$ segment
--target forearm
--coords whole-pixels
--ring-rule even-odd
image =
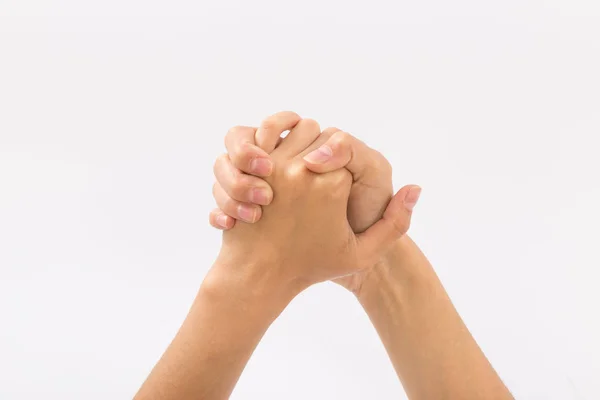
[[[234,266],[217,265],[210,271],[202,285],[188,314],[178,333],[136,396],[135,400],[178,400],[195,399],[213,400],[228,399],[249,358],[267,329],[294,296],[294,292],[285,288],[278,287],[262,277],[253,276],[244,272],[252,269],[242,265]]]
[[[375,267],[358,294],[358,298],[377,330],[408,395],[411,400],[448,398],[455,399],[513,399],[510,394],[478,346],[455,309],[429,262],[410,238],[404,236],[381,264]]]

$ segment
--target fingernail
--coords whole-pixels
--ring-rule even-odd
[[[326,162],[332,157],[333,153],[330,147],[326,145],[322,145],[322,146],[305,156],[303,159],[311,163],[317,164],[321,164]]]
[[[227,228],[227,216],[223,214],[219,215],[218,215],[216,219],[217,224],[224,228]]]
[[[250,169],[253,174],[264,176],[270,176],[272,169],[272,163],[269,159],[261,158],[256,158],[251,161]]]
[[[244,205],[239,205],[238,208],[238,216],[243,220],[250,223],[254,222],[256,216],[256,212],[255,208]]]
[[[412,187],[408,192],[404,200],[404,204],[406,208],[410,211],[412,211],[419,199],[421,192],[421,188],[419,187]]]
[[[258,188],[253,188],[251,191],[250,197],[250,201],[255,204],[263,205],[267,205],[271,202],[270,201],[269,195],[266,189]]]

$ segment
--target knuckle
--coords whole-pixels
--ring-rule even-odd
[[[408,231],[410,223],[408,219],[406,218],[393,218],[392,221],[392,225],[394,230],[398,235],[402,235],[406,233]]]
[[[330,139],[335,133],[341,131],[341,130],[335,127],[329,127],[322,131],[321,136],[326,139]]]
[[[220,206],[221,210],[222,208],[226,214],[232,216],[237,216],[237,210],[238,202],[230,197],[229,196],[225,196],[223,200],[222,206]]]
[[[301,118],[299,114],[293,111],[287,110],[286,111],[282,111],[281,114],[286,116],[289,118],[299,119]]]
[[[332,135],[337,132],[342,130],[336,127],[329,127],[324,130],[323,130],[322,134],[325,134]]]
[[[307,171],[303,164],[298,162],[292,162],[285,166],[284,170],[284,174],[287,180],[292,181],[299,181],[306,178]]]
[[[220,154],[216,159],[213,165],[213,172],[216,177],[218,173],[218,172],[224,163],[225,163],[228,156],[227,154]]]
[[[281,111],[272,115],[268,118],[276,122],[295,123],[302,120],[302,119],[298,113],[291,111]]]
[[[238,169],[247,168],[252,157],[252,145],[247,142],[242,142],[235,148],[233,150],[230,154],[230,158],[233,165]]]
[[[262,121],[260,127],[261,125],[262,130],[269,131],[271,131],[277,128],[277,125],[276,116],[271,116],[269,117],[268,117]]]
[[[242,156],[251,154],[253,149],[253,145],[250,143],[246,141],[242,142],[240,142],[236,149],[236,152],[238,156]]]
[[[388,159],[387,158],[383,156],[383,154],[376,150],[372,150],[374,153],[372,160],[373,159],[376,167],[382,172],[391,175],[392,171],[392,166]]]
[[[236,174],[230,185],[230,189],[228,194],[235,199],[241,200],[245,198],[248,190],[249,186],[248,180],[244,179],[244,176],[240,174]]]
[[[230,150],[231,148],[235,148],[239,141],[246,137],[251,137],[254,133],[256,128],[251,127],[247,126],[238,125],[230,128],[225,136],[224,141],[225,146]]]
[[[227,135],[227,136],[231,136],[250,130],[254,129],[248,126],[238,125],[236,125],[228,130]]]
[[[225,136],[225,143],[227,144],[230,139],[235,136],[240,132],[244,130],[245,128],[244,126],[238,125],[233,127],[228,130]]]
[[[348,147],[353,138],[350,134],[344,131],[339,131],[335,133],[334,133],[331,138],[332,144],[333,146],[340,147]]]
[[[339,170],[333,175],[335,180],[334,185],[339,188],[345,188],[350,186],[353,180],[350,172],[344,168]]]
[[[282,111],[273,115],[272,118],[277,119],[283,119],[287,121],[291,121],[293,120],[300,121],[301,119],[300,115],[295,112],[291,111]]]
[[[404,235],[408,230],[408,224],[404,222],[396,222],[394,228],[398,236]]]
[[[329,173],[315,176],[314,183],[315,189],[325,191],[333,197],[339,197],[344,195],[349,188],[352,182],[351,174],[345,169],[340,169]]]
[[[382,169],[386,176],[392,176],[393,169],[392,165],[388,160],[384,158],[384,164]]]
[[[302,119],[298,124],[298,126],[302,127],[302,129],[306,129],[307,130],[321,132],[319,123],[315,120],[314,119],[306,118],[307,119]]]

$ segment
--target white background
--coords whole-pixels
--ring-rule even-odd
[[[600,8],[596,0],[410,1],[282,1],[0,0],[0,399],[126,399],[132,397],[179,327],[203,277],[217,254],[221,235],[208,226],[207,213],[212,207],[212,165],[229,126],[259,123],[264,116],[288,109],[349,131],[388,156],[395,167],[395,187],[414,182],[425,188],[410,232],[431,259],[465,321],[509,387],[518,399],[600,399],[599,249],[600,201]],[[233,399],[392,399],[406,398],[372,326],[352,296],[333,284],[322,284],[300,295],[271,328],[249,363],[235,391]]]

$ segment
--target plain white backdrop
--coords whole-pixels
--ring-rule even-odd
[[[414,1],[281,1],[1,0],[0,5],[0,399],[131,399],[178,329],[205,274],[219,250],[220,234],[208,226],[207,214],[214,205],[211,194],[213,160],[224,150],[222,140],[229,126],[254,124],[275,111],[290,110],[348,131],[384,153],[394,165],[396,187],[412,182],[424,187],[410,233],[428,255],[470,329],[515,396],[520,399],[600,399],[600,257],[598,251],[600,216],[600,6],[596,0]],[[248,365],[232,399],[395,399],[406,398],[372,326],[354,298],[333,284],[321,284],[300,295],[270,329]]]

